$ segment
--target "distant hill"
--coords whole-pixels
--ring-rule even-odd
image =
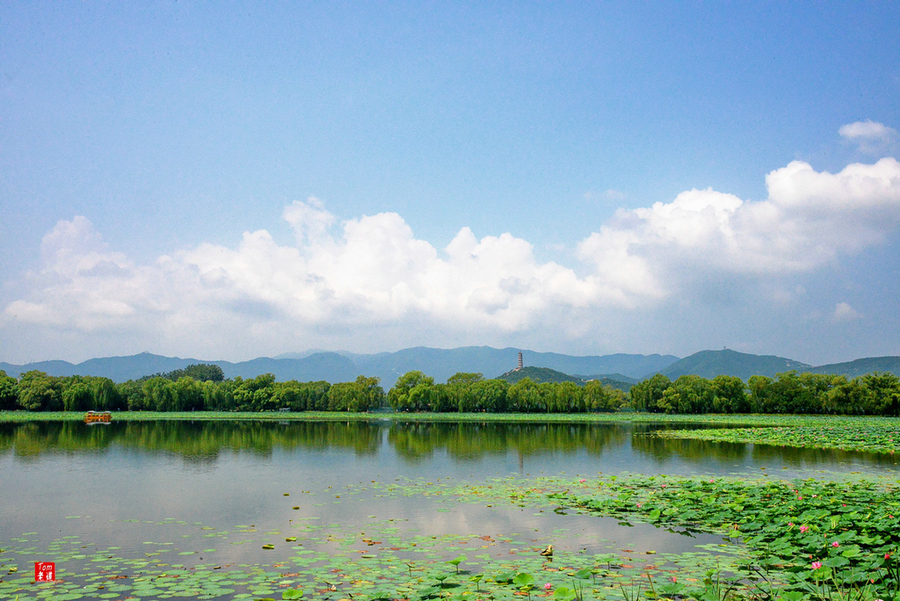
[[[17,377],[22,373],[32,370],[42,371],[52,376],[65,376],[78,375],[107,377],[118,383],[147,376],[183,369],[189,365],[202,363],[220,365],[226,378],[241,377],[247,379],[266,373],[274,373],[278,380],[345,382],[353,380],[362,373],[351,360],[336,353],[315,353],[302,359],[283,359],[261,358],[235,363],[224,361],[208,361],[186,358],[173,358],[146,353],[130,356],[93,359],[77,364],[61,361],[50,361],[33,363],[22,366],[0,363],[0,368],[9,375]]]
[[[597,374],[599,375],[585,376],[576,375],[576,377],[582,378],[585,381],[594,380],[598,380],[602,383],[627,393],[629,392],[632,386],[640,381],[638,378],[630,378],[622,374]]]
[[[632,385],[637,383],[641,380],[637,378],[633,378],[617,373],[611,374],[600,374],[587,376],[575,374],[573,375],[586,381],[591,380],[605,380],[616,381]]]
[[[318,352],[299,359],[283,358],[285,359],[260,358],[238,363],[232,363],[221,361],[215,362],[221,366],[227,378],[241,377],[245,379],[252,378],[265,373],[274,373],[278,380],[316,381],[323,380],[333,383],[340,382],[349,382],[364,374],[353,361],[337,353],[325,352]]]
[[[900,377],[900,357],[894,356],[887,356],[885,357],[879,357],[858,359],[853,361],[820,366],[807,370],[813,373],[826,374],[837,374],[852,378],[874,372],[889,372]]]
[[[683,375],[696,375],[710,379],[722,374],[740,377],[745,380],[754,375],[762,375],[772,377],[779,373],[795,370],[802,372],[811,370],[813,366],[793,360],[775,356],[765,356],[743,353],[726,349],[718,351],[702,351],[675,362],[658,372],[673,380]],[[648,373],[646,378],[654,374]]]
[[[274,358],[259,358],[242,362],[215,361],[168,357],[147,353],[129,356],[92,359],[79,364],[62,361],[50,361],[20,365],[0,363],[0,368],[13,377],[30,370],[39,370],[54,376],[86,375],[107,377],[119,382],[159,373],[166,373],[198,363],[219,364],[227,378],[251,378],[263,373],[274,373],[278,380],[345,382],[362,375],[379,377],[384,388],[390,388],[398,377],[409,371],[419,370],[441,382],[458,372],[472,372],[490,375],[506,372],[516,365],[518,349],[497,349],[489,347],[464,347],[453,349],[440,349],[417,347],[391,353],[363,354],[324,352],[287,354]],[[572,356],[554,353],[543,353],[522,350],[526,365],[538,364],[565,373],[619,373],[633,379],[651,371],[662,369],[679,358],[669,355],[642,355],[618,354],[603,356]]]
[[[449,349],[439,349],[424,347],[407,348],[393,353],[382,353],[367,355],[340,353],[353,361],[364,374],[379,376],[388,387],[400,376],[411,370],[420,370],[441,383],[458,372],[482,373],[486,377],[507,372],[516,366],[518,349],[512,348],[498,349],[484,346]],[[617,354],[602,356],[575,356],[522,350],[525,366],[540,366],[568,374],[577,373],[621,373],[633,378],[662,369],[679,359],[671,355],[658,355]]]
[[[70,376],[75,375],[108,377],[117,383],[158,373],[165,373],[184,368],[192,364],[213,362],[160,356],[145,352],[137,355],[91,359],[76,365],[65,361],[41,361],[20,366],[0,362],[0,368],[16,378],[22,373],[34,370],[41,371],[53,376]]]
[[[191,364],[206,363],[219,365],[227,378],[252,378],[263,373],[274,373],[278,380],[345,382],[362,375],[379,377],[384,388],[389,389],[399,376],[409,371],[420,370],[440,382],[459,372],[483,373],[486,377],[508,372],[516,365],[518,349],[482,347],[447,349],[416,347],[390,353],[360,354],[345,352],[306,352],[240,362],[216,361],[171,357],[145,353],[130,356],[98,358],[75,364],[64,361],[47,361],[18,365],[0,362],[0,369],[15,377],[26,371],[39,370],[54,376],[88,375],[108,377],[117,382],[183,369]],[[728,350],[699,352],[683,359],[668,355],[648,355],[618,354],[602,356],[574,356],[523,350],[525,369],[540,367],[560,374],[569,380],[552,380],[546,375],[541,381],[584,381],[596,378],[624,391],[641,379],[659,372],[674,380],[681,375],[694,374],[709,378],[722,374],[737,376],[745,380],[754,375],[773,376],[788,371],[841,374],[851,378],[875,371],[890,372],[900,376],[900,357],[876,357],[815,367],[783,357],[755,355]]]
[[[622,391],[628,393],[631,389],[635,382],[625,381],[608,377],[603,377],[599,378],[590,378],[593,379],[598,379],[601,383],[611,387]]]

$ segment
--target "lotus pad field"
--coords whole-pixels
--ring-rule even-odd
[[[159,536],[140,543],[140,553],[126,553],[119,547],[101,547],[83,537],[66,536],[45,543],[34,533],[24,533],[0,552],[0,599],[344,599],[512,599],[537,597],[554,599],[729,598],[787,599],[900,599],[897,559],[900,546],[900,481],[855,477],[824,481],[624,475],[588,478],[500,478],[483,483],[413,480],[349,491],[340,497],[376,492],[380,495],[429,496],[447,504],[470,503],[493,507],[526,507],[534,511],[576,512],[615,517],[625,523],[647,522],[663,528],[720,534],[722,544],[703,545],[688,553],[667,554],[598,540],[603,552],[567,548],[563,531],[551,557],[546,555],[547,540],[533,540],[528,533],[488,534],[475,532],[436,536],[405,531],[402,523],[373,516],[364,530],[306,520],[290,521],[283,529],[260,532],[250,523],[221,531],[195,523],[167,520],[154,524]],[[207,560],[218,549],[248,544],[271,554],[270,562],[222,564]],[[60,579],[51,583],[34,583],[29,559],[37,555],[53,556]]]
[[[893,454],[900,453],[900,421],[894,419],[874,418],[857,422],[847,421],[836,423],[824,423],[821,418],[808,418],[806,424],[800,425],[745,428],[689,430],[671,430],[661,431],[657,434],[663,437],[728,442],[760,444],[821,449],[833,449]]]

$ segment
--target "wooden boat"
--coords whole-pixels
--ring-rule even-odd
[[[106,411],[107,412],[88,411],[84,417],[84,422],[87,424],[110,424],[112,416],[110,412]]]

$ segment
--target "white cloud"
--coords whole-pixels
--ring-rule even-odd
[[[889,148],[897,138],[897,131],[881,123],[866,120],[843,125],[839,130],[839,135],[846,140],[857,144],[860,151],[870,153],[876,153],[881,152]]]
[[[314,197],[309,197],[306,202],[295,201],[284,209],[283,218],[293,227],[298,243],[303,243],[305,239],[311,243],[320,243],[326,239],[326,234],[335,221],[334,216],[325,209],[321,201]]]
[[[858,312],[849,304],[845,302],[840,302],[836,304],[832,317],[836,321],[850,321],[860,319],[864,316]]]
[[[853,164],[836,174],[817,172],[808,164],[797,161],[766,175],[769,198],[763,201],[747,201],[709,189],[683,192],[670,203],[655,203],[652,207],[618,211],[613,220],[579,244],[579,255],[584,261],[593,263],[598,275],[618,289],[644,295],[665,296],[711,274],[737,274],[745,278],[788,274],[813,270],[843,254],[851,253],[880,242],[900,225],[900,163],[890,157],[871,165]]]
[[[266,231],[247,232],[234,247],[205,244],[171,253],[143,266],[110,249],[84,216],[61,222],[42,240],[43,270],[28,274],[25,290],[3,311],[3,322],[61,331],[123,333],[208,355],[225,346],[240,346],[262,352],[324,346],[353,346],[360,337],[370,337],[368,348],[383,349],[401,341],[419,344],[478,343],[528,332],[547,338],[594,336],[630,310],[648,311],[673,303],[704,303],[711,298],[741,297],[736,289],[772,291],[769,302],[780,307],[806,295],[782,292],[797,286],[776,279],[810,271],[881,241],[900,226],[900,163],[889,157],[871,165],[851,164],[837,174],[817,172],[807,163],[794,162],[767,175],[768,199],[752,202],[709,189],[684,191],[670,202],[621,211],[578,244],[576,268],[536,260],[531,243],[507,233],[481,237],[463,227],[443,250],[418,238],[400,215],[388,212],[339,222],[316,198],[290,204],[282,215],[295,231],[296,242],[282,245]],[[839,302],[832,318],[845,319],[859,315],[848,305]],[[716,287],[730,291],[717,297]]]

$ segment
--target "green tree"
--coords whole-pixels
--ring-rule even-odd
[[[424,410],[430,407],[431,398],[431,390],[434,385],[434,379],[420,371],[410,371],[399,378],[388,394],[388,400],[392,408],[397,411],[417,411]]]
[[[605,384],[598,380],[589,380],[584,387],[584,398],[586,410],[597,412],[614,412],[620,409],[625,403],[625,395],[622,391]]]
[[[768,413],[771,403],[770,398],[772,391],[772,378],[760,375],[754,375],[749,378],[747,384],[750,391],[749,402],[751,411],[755,413]]]
[[[658,405],[665,413],[686,414],[703,414],[712,411],[714,393],[711,381],[696,375],[682,375],[663,392],[663,398],[658,401]]]
[[[746,413],[750,411],[750,404],[745,385],[743,381],[739,377],[726,375],[717,375],[712,381],[713,398],[712,403],[712,411],[718,413]]]
[[[61,383],[61,393],[64,411],[86,411],[94,408],[94,396],[90,384],[85,379],[80,376],[74,376]]]
[[[859,378],[848,381],[845,376],[836,376],[833,381],[833,385],[826,395],[824,402],[824,409],[826,413],[835,414],[862,415],[870,412],[866,391]]]
[[[222,369],[219,365],[211,364],[193,364],[184,368],[182,376],[190,377],[199,382],[207,381],[218,382],[224,381],[224,373]]]
[[[61,385],[58,379],[36,370],[32,370],[21,375],[19,381],[19,403],[25,409],[31,411],[59,411],[63,409],[61,390]]]
[[[892,373],[874,372],[860,377],[859,381],[865,392],[865,402],[870,413],[887,416],[900,416],[900,378]]]
[[[630,389],[631,402],[634,409],[639,411],[656,412],[661,412],[665,410],[660,404],[663,398],[665,392],[672,384],[671,380],[663,374],[656,374],[650,378],[636,384]]]
[[[116,386],[119,395],[128,411],[146,411],[151,410],[143,390],[143,382],[136,380],[129,380]]]
[[[19,408],[18,404],[19,400],[19,388],[18,381],[14,378],[7,375],[5,371],[0,370],[0,410],[14,410]]]
[[[203,400],[203,406],[205,410],[228,411],[235,409],[235,404],[232,392],[233,386],[232,382],[228,381],[219,382],[209,380],[201,382],[201,389]]]
[[[458,412],[458,404],[452,387],[448,384],[439,383],[434,385],[430,390],[430,410],[436,412]]]
[[[255,378],[244,380],[238,377],[234,379],[234,388],[233,392],[236,408],[242,411],[264,411],[276,409],[275,398],[275,374],[268,373],[259,375]]]
[[[546,407],[548,412],[561,413],[580,413],[585,411],[584,400],[584,389],[573,382],[546,383],[547,391]]]
[[[459,372],[447,379],[447,398],[442,397],[438,404],[441,405],[447,405],[451,404],[455,405],[454,410],[461,412],[468,412],[475,411],[478,404],[475,387],[478,383],[484,381],[483,373],[473,373]],[[440,410],[447,411],[452,409],[448,407]]]
[[[368,377],[360,374],[355,381],[358,392],[358,404],[353,411],[368,411],[380,408],[385,405],[386,397],[383,387],[380,384],[380,379],[376,377]]]
[[[177,411],[193,411],[203,409],[203,388],[199,382],[188,376],[183,376],[176,381],[174,385],[175,399],[175,406]]]
[[[540,384],[527,377],[510,386],[507,393],[509,411],[526,413],[535,412],[547,412],[547,407],[545,396],[546,387],[542,388]]]
[[[500,379],[492,379],[488,380],[483,380],[473,383],[471,388],[473,399],[473,404],[464,410],[460,404],[460,411],[504,412],[508,410],[508,392],[510,385],[508,381]]]
[[[119,389],[111,379],[104,377],[90,377],[89,382],[91,387],[94,404],[95,409],[107,411],[122,410],[127,409],[127,403]]]
[[[142,385],[143,400],[144,410],[164,412],[177,410],[176,395],[174,387],[174,382],[165,378],[157,376],[144,381]]]

